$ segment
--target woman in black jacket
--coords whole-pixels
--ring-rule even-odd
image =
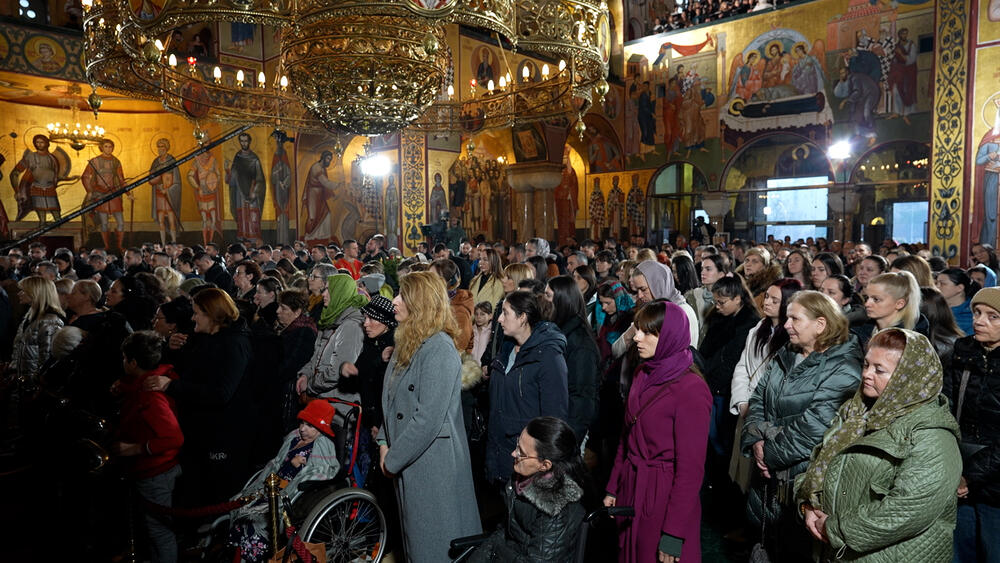
[[[585,488],[584,467],[574,433],[566,423],[555,417],[541,417],[531,420],[520,434],[511,453],[514,459],[514,475],[505,488],[507,515],[505,522],[471,556],[470,563],[521,561],[525,562],[570,561],[575,559],[577,536],[585,511],[583,504]]]
[[[545,321],[550,306],[545,299],[524,291],[514,291],[505,298],[499,321],[507,338],[491,363],[489,383],[490,412],[488,423],[486,470],[488,482],[506,481],[511,473],[513,464],[510,455],[516,444],[518,435],[528,421],[539,416],[554,416],[566,420],[568,413],[567,369],[564,354],[566,339],[553,323]]]
[[[251,432],[246,431],[253,408],[253,398],[246,372],[253,357],[249,331],[230,296],[218,288],[210,288],[198,292],[193,298],[195,332],[190,337],[176,332],[170,340],[171,357],[167,363],[173,363],[180,377],[174,381],[165,376],[149,377],[144,382],[145,390],[164,391],[176,400],[185,441],[182,456],[186,482],[194,496],[192,501],[205,504],[223,501],[239,491],[248,476]]]
[[[978,291],[971,301],[973,316],[973,334],[957,340],[951,359],[945,370],[942,393],[949,398],[953,412],[961,429],[960,449],[963,460],[962,476],[957,493],[959,502],[954,546],[956,562],[995,561],[1000,549],[1000,379],[996,375],[1000,370],[1000,287],[990,287]]]
[[[282,416],[282,428],[287,434],[298,426],[297,414],[300,409],[299,396],[295,389],[295,385],[299,371],[312,357],[318,332],[315,322],[308,313],[308,295],[298,290],[285,290],[278,295],[276,316],[280,329],[282,355],[277,374],[277,379],[281,386]]]
[[[710,453],[708,478],[719,483],[729,482],[727,472],[735,430],[736,417],[730,413],[729,406],[733,373],[745,346],[747,335],[760,319],[753,297],[742,279],[734,276],[721,278],[712,285],[714,305],[707,317],[707,329],[699,350],[703,363],[703,371],[713,396],[712,415],[709,436]]]
[[[583,296],[572,276],[558,276],[549,280],[544,295],[553,305],[552,319],[566,338],[566,348],[564,354],[567,367],[569,406],[567,421],[575,433],[579,442],[584,444],[591,425],[596,421],[598,388],[600,379],[600,353],[594,336],[586,319],[586,306]]]

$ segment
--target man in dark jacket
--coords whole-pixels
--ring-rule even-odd
[[[951,401],[952,411],[960,425],[962,440],[960,444],[964,467],[958,491],[959,503],[957,523],[955,531],[955,562],[1000,561],[1000,287],[990,287],[978,291],[971,301],[974,334],[956,341],[951,361],[944,375],[943,392]]]
[[[206,282],[215,284],[219,288],[228,293],[232,294],[235,287],[232,277],[225,269],[222,265],[216,262],[205,252],[201,252],[195,255],[194,261],[198,270],[203,276]]]

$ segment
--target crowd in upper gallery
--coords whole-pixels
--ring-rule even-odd
[[[665,9],[657,13],[650,3],[651,13],[646,21],[644,36],[678,30],[702,24],[724,20],[736,16],[775,8],[779,6],[798,2],[803,0],[690,0],[686,2],[677,3],[673,9]],[[638,39],[640,37],[630,37],[629,40]]]
[[[921,245],[778,239],[710,244],[704,227],[654,248],[642,239],[569,242],[553,250],[543,238],[507,245],[448,230],[449,240],[422,244],[406,259],[379,234],[364,243],[202,246],[144,244],[116,256],[103,249],[48,249],[39,242],[0,258],[0,340],[5,358],[5,402],[19,405],[8,418],[28,433],[44,429],[28,390],[42,387],[110,420],[119,420],[109,445],[141,497],[156,505],[203,506],[245,493],[245,479],[261,466],[279,474],[288,498],[300,498],[299,483],[337,474],[335,397],[362,405],[356,472],[386,511],[395,561],[447,562],[450,539],[492,529],[471,561],[569,561],[585,513],[601,506],[633,507],[607,543],[620,561],[700,561],[703,495],[722,496],[732,533],[776,561],[803,561],[818,553],[847,560],[996,561],[1000,538],[1000,295],[997,253],[987,244],[972,247],[972,268],[954,268]],[[227,540],[245,561],[266,560],[269,537],[263,510],[236,512]],[[152,561],[176,561],[177,539],[169,520],[145,519]]]

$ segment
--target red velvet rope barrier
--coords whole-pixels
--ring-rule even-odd
[[[288,526],[286,529],[286,535],[291,542],[291,547],[292,549],[304,563],[312,563],[315,558],[307,549],[304,542],[296,533],[296,526]]]

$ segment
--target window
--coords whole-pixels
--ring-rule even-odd
[[[910,202],[897,202],[892,204],[892,238],[900,243],[921,243],[927,241],[926,233],[927,233],[929,205],[927,201],[912,201]]]

